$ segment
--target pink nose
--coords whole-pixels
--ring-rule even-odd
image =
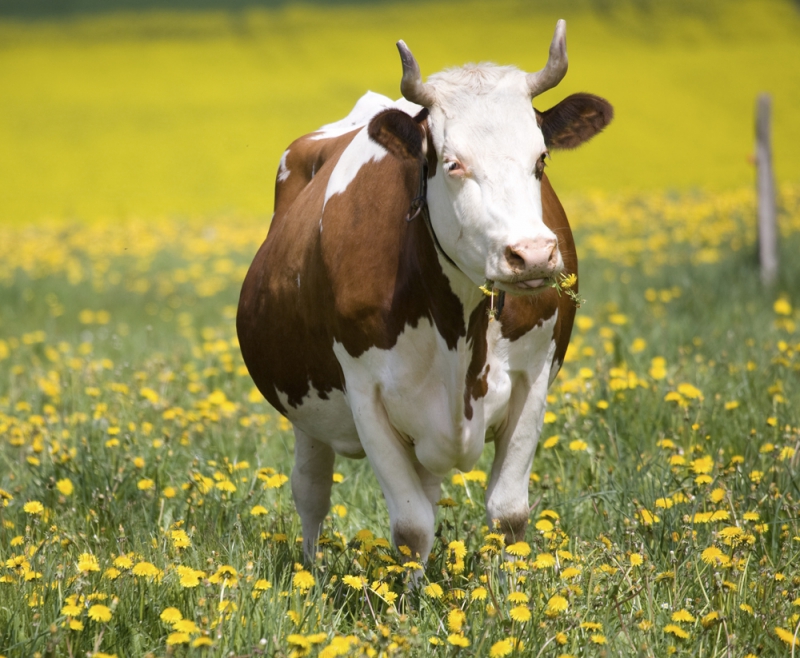
[[[515,275],[524,275],[526,279],[549,277],[554,274],[559,265],[559,254],[557,237],[540,237],[528,240],[523,240],[505,248],[505,260]]]

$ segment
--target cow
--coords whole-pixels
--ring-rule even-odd
[[[546,111],[534,110],[531,99],[559,83],[567,71],[566,24],[558,21],[544,69],[528,74],[514,67],[481,64],[446,70],[422,80],[419,65],[402,40],[397,43],[403,66],[400,101],[368,91],[345,118],[295,140],[281,157],[275,189],[275,210],[269,230],[244,280],[237,313],[237,331],[244,361],[256,386],[268,401],[294,425],[295,443],[291,488],[302,525],[304,554],[311,561],[329,507],[335,455],[369,459],[387,503],[393,543],[414,558],[426,560],[433,546],[436,509],[443,478],[454,469],[471,471],[487,442],[495,442],[494,456],[485,496],[486,520],[511,542],[522,540],[529,518],[529,476],[546,409],[547,391],[564,360],[576,310],[575,300],[558,288],[558,281],[579,271],[572,234],[564,211],[543,170],[550,151],[574,148],[601,131],[614,116],[609,102],[591,94],[573,94]]]

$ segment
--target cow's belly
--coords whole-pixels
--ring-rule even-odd
[[[470,471],[481,455],[488,430],[504,431],[506,418],[517,415],[512,405],[529,403],[527,389],[542,376],[549,380],[554,347],[553,336],[555,316],[516,341],[509,341],[501,337],[499,323],[491,323],[488,336],[487,375],[488,390],[484,397],[470,400],[472,411],[471,418],[465,411],[465,375],[471,352],[465,338],[460,340],[456,350],[449,350],[433,326],[423,319],[416,328],[407,327],[391,350],[370,349],[357,358],[351,357],[341,345],[335,345],[334,350],[345,374],[347,392],[343,397],[351,410],[351,427],[355,428],[352,413],[384,414],[396,438],[412,446],[420,463],[432,473],[443,476],[455,469]],[[318,436],[320,440],[328,442],[339,452],[334,441]],[[342,408],[337,413],[346,414]]]

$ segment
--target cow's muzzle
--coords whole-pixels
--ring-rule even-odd
[[[531,291],[549,285],[563,269],[563,261],[558,246],[558,239],[554,236],[545,236],[519,241],[506,247],[504,251],[504,269],[507,274],[505,283],[509,288],[521,291]]]

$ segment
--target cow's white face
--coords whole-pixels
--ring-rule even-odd
[[[476,284],[492,280],[498,287],[512,293],[530,292],[543,288],[564,268],[556,235],[543,223],[541,181],[547,149],[532,106],[525,73],[514,68],[483,65],[433,75],[429,82],[436,93],[437,102],[430,107],[429,126],[438,161],[436,174],[429,182],[428,198],[433,228],[444,250]]]
[[[402,92],[406,99],[429,109],[428,125],[437,159],[437,173],[429,180],[428,199],[433,229],[443,250],[472,281],[480,285],[488,280],[509,293],[529,293],[544,290],[564,268],[557,237],[544,223],[542,203],[542,174],[549,149],[576,147],[602,130],[613,118],[613,110],[606,100],[589,94],[574,94],[542,114],[533,109],[532,98],[559,83],[567,71],[566,24],[558,21],[546,67],[537,73],[525,73],[516,68],[491,65],[470,65],[436,74],[423,84],[418,64],[403,42],[397,42],[403,64]]]

